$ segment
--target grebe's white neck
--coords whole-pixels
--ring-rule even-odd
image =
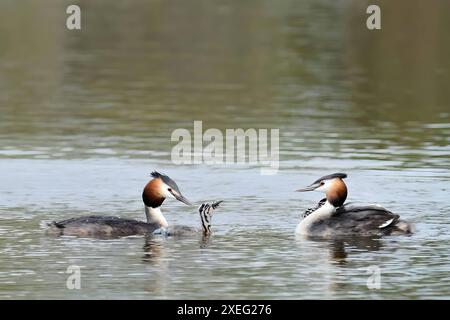
[[[168,223],[164,216],[163,215],[160,209],[160,207],[154,208],[146,206],[145,205],[145,210],[147,221],[147,223],[156,223],[160,225],[160,227],[166,228],[168,227]]]
[[[336,210],[336,208],[327,200],[323,205],[313,212],[307,216],[297,225],[296,229],[296,233],[299,234],[308,235],[313,224],[321,220],[329,219]]]

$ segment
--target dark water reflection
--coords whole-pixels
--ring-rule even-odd
[[[346,259],[348,256],[347,250],[352,249],[366,251],[379,251],[382,247],[382,243],[380,238],[350,238],[348,239],[334,239],[329,241],[330,249],[330,258],[339,263],[346,263]]]
[[[448,209],[450,138],[450,83],[449,2],[444,0],[422,1],[374,1],[382,7],[382,30],[375,32],[365,29],[367,1],[269,1],[261,0],[239,1],[78,1],[82,9],[82,31],[65,30],[65,8],[71,1],[42,0],[4,1],[0,4],[0,233],[0,298],[9,298],[361,298],[449,298]],[[215,234],[205,244],[198,239],[150,239],[136,238],[101,241],[66,238],[46,238],[38,225],[42,221],[89,213],[114,214],[143,220],[140,193],[150,171],[157,168],[170,174],[193,201],[224,199],[224,205],[213,219]],[[416,224],[418,232],[413,237],[338,241],[296,241],[293,232],[301,211],[320,199],[314,195],[299,196],[291,191],[327,172],[340,170],[349,172],[350,200],[381,203]],[[170,160],[172,130],[179,128],[192,130],[193,120],[202,120],[204,128],[280,128],[280,171],[276,177],[260,176],[258,168],[191,166],[174,166]],[[164,212],[171,223],[198,226],[197,214],[168,201]],[[65,289],[66,267],[73,264],[82,266],[83,290],[76,292]],[[374,265],[382,269],[381,290],[366,289],[367,267]]]

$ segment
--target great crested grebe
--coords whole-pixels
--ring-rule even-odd
[[[178,225],[166,227],[161,228],[153,232],[153,234],[160,234],[166,236],[173,236],[177,237],[182,236],[197,234],[201,234],[204,236],[208,236],[212,233],[211,225],[211,221],[214,210],[224,201],[216,201],[211,204],[207,203],[203,203],[198,209],[200,217],[201,223],[201,229],[196,228],[188,226],[178,226]]]
[[[343,180],[348,176],[344,173],[335,173],[320,178],[309,186],[295,191],[301,192],[312,191],[318,191],[326,194],[326,198],[320,200],[316,206],[305,211],[303,215],[303,220],[296,226],[296,234],[311,236],[327,237],[345,235],[376,235],[407,234],[412,233],[412,226],[401,220],[399,216],[378,205],[368,205],[358,206],[350,203],[344,204],[347,197],[347,188]]]
[[[147,183],[143,190],[142,197],[145,207],[145,211],[147,222],[121,218],[112,216],[87,216],[69,219],[58,222],[54,222],[50,223],[50,232],[57,235],[66,235],[84,237],[112,238],[136,235],[149,234],[161,228],[167,228],[168,224],[160,209],[161,205],[167,197],[175,198],[187,205],[192,205],[181,193],[176,183],[166,175],[155,171],[151,173],[153,179]]]

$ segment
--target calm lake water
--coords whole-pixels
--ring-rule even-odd
[[[82,31],[68,31],[65,27],[65,8],[71,1],[8,1],[0,2],[0,280],[0,299],[176,299],[281,299],[450,299],[450,89],[450,3],[446,1],[374,1],[382,6],[382,31],[366,30],[366,1],[197,1],[78,1],[82,9]],[[47,237],[41,222],[88,214],[111,215],[144,220],[141,192],[151,171],[157,169],[176,180],[183,194],[196,204],[217,199],[225,200],[213,218],[214,233],[207,243],[196,237],[181,238],[141,237],[107,240]],[[349,200],[381,204],[415,224],[415,235],[378,239],[296,240],[294,232],[302,211],[318,202],[322,195],[293,193],[321,176],[338,171],[348,172]],[[194,120],[202,120],[204,128],[265,128],[280,129],[280,169],[276,176],[263,176],[257,166],[174,165],[171,159],[171,132],[179,127],[192,131]],[[170,224],[201,226],[196,209],[168,199],[162,208]],[[81,267],[81,290],[67,290],[68,266]],[[368,289],[369,268],[380,268],[380,289]]]

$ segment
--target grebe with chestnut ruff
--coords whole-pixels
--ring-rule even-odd
[[[296,234],[310,236],[326,237],[356,235],[368,236],[373,235],[408,234],[413,232],[411,225],[404,221],[400,220],[400,216],[389,211],[381,206],[375,205],[364,205],[360,206],[350,203],[344,204],[347,197],[347,187],[343,180],[348,176],[344,173],[335,173],[320,178],[307,187],[297,190],[298,192],[315,191],[326,193],[326,198],[322,199],[316,206],[305,211],[303,215],[303,218],[296,228]]]
[[[88,216],[73,218],[57,222],[53,222],[49,224],[50,227],[49,232],[57,235],[65,235],[82,237],[113,238],[137,235],[150,234],[156,230],[169,227],[167,221],[163,215],[160,208],[166,198],[174,198],[187,205],[191,205],[190,201],[185,198],[181,193],[176,183],[166,175],[155,171],[151,173],[153,179],[147,183],[143,191],[142,195],[147,222],[111,216]]]

